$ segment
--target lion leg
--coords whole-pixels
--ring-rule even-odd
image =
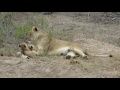
[[[29,59],[29,56],[22,54],[21,57],[23,59]]]
[[[79,55],[72,51],[69,51],[66,56],[66,59],[74,58],[79,57]]]
[[[61,48],[54,49],[48,52],[47,55],[55,55],[62,56],[66,56],[70,49],[69,47],[59,47]]]
[[[87,58],[89,56],[86,54],[81,50],[77,48],[78,49],[75,48],[73,49],[72,50],[72,51],[79,55],[83,58]]]
[[[39,50],[38,48],[37,55],[38,55],[42,56],[47,54],[47,52],[45,52],[45,50],[41,48]]]

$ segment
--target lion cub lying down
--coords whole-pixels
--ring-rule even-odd
[[[25,58],[29,59],[31,56],[33,58],[38,55],[37,48],[32,44],[23,43],[19,44],[19,45],[21,52],[18,52],[19,56],[20,54],[22,58],[27,59]]]

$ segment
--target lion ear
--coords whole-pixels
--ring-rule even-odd
[[[26,48],[26,45],[24,45],[24,48]]]
[[[30,47],[30,48],[32,52],[33,46]]]
[[[21,47],[21,44],[17,45],[20,47]]]
[[[37,27],[33,26],[32,29],[35,33],[36,32],[38,31]]]
[[[33,49],[33,46],[31,46],[31,49]]]

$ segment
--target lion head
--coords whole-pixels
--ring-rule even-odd
[[[22,51],[26,50],[30,50],[29,49],[26,43],[22,43],[18,45],[20,46],[18,47],[20,47]]]
[[[32,29],[28,34],[27,40],[28,39],[30,41],[35,41],[45,36],[46,34],[47,36],[47,33],[40,29],[34,26],[33,25]]]

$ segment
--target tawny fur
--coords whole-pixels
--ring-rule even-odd
[[[28,40],[30,41],[37,47],[39,55],[67,55],[69,51],[71,51],[77,54],[83,58],[85,58],[89,55],[85,53],[87,52],[86,51],[80,44],[66,41],[57,39],[52,37],[52,36],[40,29],[34,26],[31,31],[28,35]],[[108,54],[107,57],[109,56]]]
[[[34,57],[38,55],[38,52],[34,50],[33,50],[33,47],[31,51],[30,48],[28,46],[32,46],[27,44],[27,43],[21,43],[21,44],[19,44],[19,46],[21,50],[21,52],[24,55],[28,56],[28,57]],[[33,46],[33,45],[32,45]]]

